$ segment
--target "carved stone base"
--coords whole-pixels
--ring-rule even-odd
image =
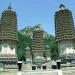
[[[0,63],[3,64],[3,68],[6,69],[6,68],[9,69],[16,69],[17,67],[17,62],[18,60],[16,56],[12,56],[8,55],[9,56],[4,55],[6,56],[0,56]]]

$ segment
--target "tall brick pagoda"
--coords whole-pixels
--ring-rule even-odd
[[[16,63],[17,61],[17,57],[16,53],[17,47],[17,39],[18,41],[17,36],[17,19],[16,12],[12,10],[11,6],[9,6],[8,9],[4,10],[2,13],[0,21],[0,63],[4,63],[2,64],[6,63],[4,64],[9,63]]]
[[[34,57],[39,56],[43,57],[45,52],[44,45],[43,32],[42,27],[41,29],[40,25],[37,25],[34,30],[33,32],[33,36],[32,47],[32,52]]]
[[[75,33],[74,24],[73,20],[72,13],[70,10],[66,9],[64,5],[62,3],[59,8],[61,9],[55,13],[55,30],[56,40],[58,44],[58,49],[60,53],[60,57],[61,56],[65,54],[71,54],[75,53]]]

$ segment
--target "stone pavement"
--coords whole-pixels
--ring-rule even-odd
[[[54,69],[46,70],[42,70],[30,71],[32,70],[28,71],[24,71],[18,72],[18,70],[10,70],[0,71],[0,75],[75,75],[75,68],[62,68],[61,70],[63,74],[59,73],[58,74],[58,70],[52,70]]]
[[[10,71],[0,72],[0,75],[58,75],[57,71],[53,70],[54,71],[42,71],[38,70],[40,71],[20,71],[22,72],[14,71]]]
[[[67,68],[62,68],[63,74],[64,75],[75,75],[75,67],[65,67]]]

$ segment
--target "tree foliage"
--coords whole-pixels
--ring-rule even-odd
[[[23,59],[25,56],[25,49],[27,46],[31,47],[31,45],[32,41],[30,37],[22,35],[19,31],[18,33],[18,39],[17,50],[18,58],[19,60],[23,60]]]
[[[58,59],[59,56],[58,47],[54,36],[51,35],[49,36],[48,37],[44,39],[45,46],[48,45],[49,46],[48,50],[49,48],[50,52],[51,59],[55,59],[54,60]]]

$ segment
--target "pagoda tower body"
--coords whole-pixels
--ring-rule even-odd
[[[43,30],[39,27],[41,26],[37,25],[34,30],[33,32],[33,36],[32,47],[33,58],[37,56],[39,56],[43,57],[45,51],[44,48],[44,43],[43,34]]]
[[[0,23],[0,62],[3,63],[10,63],[8,62],[13,63],[15,62],[16,64],[17,58],[16,52],[17,48],[17,22],[16,13],[13,11],[12,10],[10,6],[9,6],[7,10],[6,8],[6,10],[2,12]]]
[[[65,54],[71,54],[75,53],[75,32],[73,19],[72,14],[73,13],[69,10],[64,8],[66,7],[62,4],[60,6],[60,10],[55,13],[55,30],[56,40],[58,44],[58,48],[60,55],[61,56]]]

